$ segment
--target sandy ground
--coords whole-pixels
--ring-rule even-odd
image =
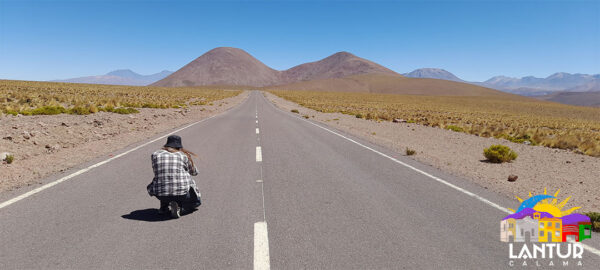
[[[0,163],[0,192],[14,189],[24,186],[39,184],[39,179],[57,172],[62,171],[100,156],[105,155],[137,142],[145,140],[157,134],[222,112],[242,102],[247,97],[248,91],[237,96],[214,102],[210,105],[200,106],[194,106],[187,109],[139,109],[140,113],[125,115],[102,112],[83,116],[77,115],[27,116],[8,116],[0,117],[0,153],[8,152],[14,155],[14,160],[12,164]]]
[[[436,128],[404,123],[381,122],[359,119],[354,116],[337,113],[321,113],[301,106],[265,92],[266,97],[287,112],[295,108],[303,115],[308,115],[312,119],[361,138],[404,154],[407,147],[416,150],[416,154],[410,157],[422,162],[428,164],[457,176],[474,181],[478,185],[514,199],[514,195],[526,199],[529,192],[540,195],[546,187],[549,194],[553,194],[560,188],[559,202],[572,195],[564,210],[577,206],[583,207],[578,212],[600,211],[600,159],[563,150],[513,143],[503,139],[487,138]],[[510,163],[495,164],[486,162],[482,150],[493,144],[502,144],[508,146],[519,154],[518,158]],[[508,182],[508,175],[518,175],[516,182]]]

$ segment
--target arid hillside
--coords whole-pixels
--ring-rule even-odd
[[[549,101],[572,105],[583,106],[600,107],[600,92],[557,92],[559,93],[554,93],[547,95],[536,97],[536,98]]]
[[[267,89],[276,90],[299,90],[320,91],[355,92],[394,94],[419,95],[452,96],[496,96],[500,97],[518,96],[475,85],[438,79],[414,78],[410,78],[399,75],[378,74],[365,74],[350,76],[342,78],[334,78],[317,80],[293,83],[279,86],[267,87]]]
[[[371,61],[356,56],[347,52],[339,52],[319,61],[302,64],[283,71],[277,71],[267,66],[243,50],[235,48],[222,47],[211,50],[169,76],[153,84],[155,86],[166,86],[170,87],[183,86],[226,85],[261,87],[318,79],[337,78],[360,74],[375,73],[401,76],[393,71]]]
[[[221,47],[209,51],[167,77],[153,84],[153,86],[165,86],[169,87],[186,86],[217,85],[244,85],[257,87],[277,84],[280,80],[280,72],[267,66],[243,50],[235,48]]]
[[[319,61],[302,64],[294,67],[282,72],[282,83],[288,83],[320,79],[336,78],[340,78],[354,75],[372,73],[395,75],[399,75],[397,73],[391,70],[373,62],[356,56],[347,52],[339,52]]]

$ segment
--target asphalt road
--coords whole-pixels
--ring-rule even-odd
[[[130,152],[37,193],[0,208],[0,269],[145,269],[166,268],[189,269],[247,269],[269,267],[279,269],[510,269],[508,244],[499,241],[499,222],[507,214],[477,198],[426,176],[424,172],[504,207],[517,208],[517,202],[492,193],[465,180],[449,175],[394,152],[334,130],[329,131],[292,113],[277,109],[255,90],[245,102],[227,112],[177,132],[183,139],[184,146],[200,156],[196,162],[200,173],[195,178],[202,193],[203,204],[197,211],[174,221],[157,215],[158,200],[147,195],[144,187],[153,179],[149,154],[163,146],[165,138],[143,146],[135,145],[114,154]],[[581,261],[584,266],[575,269],[598,269],[600,257],[586,250],[581,260],[569,259],[570,267]],[[42,181],[49,183],[110,158],[103,157]],[[24,189],[0,196],[0,203],[29,191]],[[549,261],[539,259],[540,267],[535,267],[535,260],[528,260],[529,268],[547,269]],[[586,243],[598,249],[598,234]],[[554,259],[555,268],[563,269],[561,260]],[[516,268],[521,269],[523,260],[513,260]]]

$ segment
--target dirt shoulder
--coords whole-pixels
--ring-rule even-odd
[[[64,170],[106,154],[116,151],[129,145],[152,137],[156,134],[221,113],[241,103],[247,97],[248,91],[237,96],[213,102],[213,105],[193,106],[187,109],[139,109],[140,113],[125,115],[103,112],[87,115],[70,115],[6,116],[0,117],[0,152],[8,152],[15,156],[12,164],[0,163],[0,192],[12,190],[24,186],[39,184],[39,179]]]
[[[600,211],[600,159],[563,150],[513,143],[503,139],[487,138],[436,128],[406,123],[378,122],[370,120],[359,119],[354,116],[337,113],[321,113],[265,92],[266,97],[279,107],[286,111],[297,109],[301,115],[308,115],[312,119],[366,140],[404,154],[407,147],[416,150],[416,154],[410,157],[423,163],[428,164],[457,176],[470,180],[483,187],[513,199],[517,196],[527,198],[529,192],[540,195],[546,187],[549,194],[553,194],[560,188],[559,202],[572,195],[564,210],[577,206],[583,207],[578,212]],[[508,146],[519,154],[518,158],[511,163],[495,164],[484,162],[483,149],[493,144],[500,144]],[[518,179],[514,183],[507,180],[509,175],[517,175]]]

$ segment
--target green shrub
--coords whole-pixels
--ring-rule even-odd
[[[596,212],[589,212],[583,214],[589,217],[592,224],[592,230],[596,232],[600,232],[600,213]]]
[[[296,109],[292,109],[291,112],[294,113],[298,113],[300,112]]]
[[[464,131],[463,128],[456,126],[452,125],[448,125],[447,127],[446,125],[446,129],[451,130],[457,132],[462,132]]]
[[[363,118],[362,114],[356,114],[355,117],[358,118]]]
[[[71,114],[83,115],[87,115],[91,113],[89,109],[83,107],[77,106],[70,109],[69,109],[68,113]]]
[[[303,117],[306,119],[308,119],[311,118],[307,115],[303,115]]]
[[[500,139],[505,139],[512,142],[517,143],[524,143],[525,141],[529,141],[530,143],[534,143],[529,135],[516,136],[518,137],[511,136],[506,134],[501,134],[494,137]]]
[[[9,114],[14,116],[18,115],[18,112],[13,110],[8,110],[4,113]]]
[[[496,163],[509,162],[516,159],[518,155],[508,147],[503,145],[493,145],[488,148],[484,149],[484,155],[486,159],[493,163]]]
[[[25,110],[21,112],[21,114],[26,115],[54,115],[61,114],[67,112],[67,111],[64,107],[60,106],[44,106],[31,110]]]
[[[6,164],[11,164],[14,160],[14,156],[12,155],[7,155],[5,159],[5,161],[8,163]]]
[[[416,151],[407,147],[405,153],[406,151],[406,155],[410,156],[416,154]]]

